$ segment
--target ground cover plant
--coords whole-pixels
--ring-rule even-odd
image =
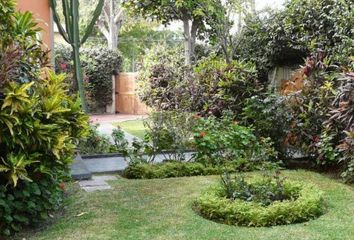
[[[126,239],[130,240],[161,239],[169,240],[190,239],[226,239],[252,239],[277,240],[287,239],[292,240],[304,239],[339,240],[352,240],[354,220],[352,214],[354,210],[354,188],[320,174],[306,171],[285,171],[281,173],[289,180],[296,181],[304,181],[315,185],[319,190],[323,191],[327,206],[325,213],[318,218],[305,223],[285,225],[268,228],[261,227],[256,228],[233,226],[216,223],[199,216],[192,210],[192,205],[199,195],[211,185],[216,184],[221,180],[219,176],[198,177],[140,180],[128,180],[124,178],[109,182],[113,189],[109,191],[87,193],[78,189],[76,185],[66,187],[69,195],[65,201],[66,207],[64,213],[57,216],[52,224],[39,229],[31,229],[15,237],[18,239],[44,240],[49,239],[74,239],[78,240],[97,239]],[[261,176],[257,173],[247,173],[245,178]]]

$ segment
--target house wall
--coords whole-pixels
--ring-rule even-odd
[[[41,34],[41,38],[43,42],[43,47],[49,49],[53,49],[53,24],[50,6],[49,5],[49,0],[17,0],[17,9],[20,11],[25,12],[23,11],[28,11],[32,12],[34,17],[42,29]]]

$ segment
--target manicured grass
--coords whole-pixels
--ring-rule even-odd
[[[143,122],[143,120],[128,120],[130,121],[126,121],[113,124],[116,126],[119,126],[124,130],[129,133],[143,140],[145,132],[145,128]]]
[[[231,239],[244,240],[258,239],[267,240],[297,240],[301,239],[314,240],[353,240],[354,232],[354,188],[319,174],[305,171],[286,171],[283,173],[291,179],[308,181],[316,185],[325,192],[328,209],[326,213],[317,219],[306,223],[267,228],[263,227],[257,228],[232,226],[216,223],[205,219],[195,214],[191,207],[194,200],[202,190],[219,180],[219,176],[177,178],[146,180],[135,180],[119,179],[110,183],[115,189],[103,192],[85,193],[72,186],[70,191],[77,190],[67,200],[65,213],[52,224],[37,232],[32,231],[18,237],[35,240],[59,239],[82,240],[112,239],[139,240],[153,239],[168,240],[190,239],[213,240]],[[76,216],[81,213],[86,213],[81,216]]]

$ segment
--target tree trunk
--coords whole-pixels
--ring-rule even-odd
[[[115,16],[114,12],[115,8],[115,4],[113,0],[110,0],[109,5],[109,26],[109,35],[108,45],[110,50],[114,50],[117,48],[118,40],[118,35],[116,23],[114,22]]]
[[[190,55],[191,61],[194,61],[195,52],[196,40],[197,36],[198,24],[197,22],[193,21],[191,30],[190,41]]]
[[[255,14],[256,12],[255,4],[255,0],[250,0],[250,2],[252,14]]]
[[[183,20],[184,32],[184,38],[185,56],[185,65],[191,65],[191,44],[190,27],[189,21],[187,18]]]

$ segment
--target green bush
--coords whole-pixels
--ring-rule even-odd
[[[242,124],[254,128],[254,132],[256,136],[261,137],[270,138],[274,143],[274,148],[281,154],[281,158],[287,157],[286,154],[285,144],[286,138],[290,130],[293,117],[290,106],[288,105],[288,101],[286,96],[282,96],[270,94],[263,95],[257,95],[247,99],[242,115]]]
[[[7,236],[27,225],[31,225],[49,216],[50,212],[56,209],[60,204],[64,187],[62,182],[69,174],[69,168],[74,156],[75,146],[81,137],[85,135],[88,118],[82,111],[80,102],[76,98],[67,95],[67,87],[64,81],[65,75],[56,75],[52,72],[45,69],[39,70],[47,64],[47,54],[41,50],[41,46],[36,37],[39,31],[34,22],[30,13],[15,13],[12,5],[6,20],[0,22],[13,25],[13,32],[9,32],[6,41],[0,37],[1,54],[0,81],[0,170],[0,237]],[[0,1],[0,9],[3,9],[3,1]],[[11,59],[14,55],[19,57]]]
[[[106,106],[112,103],[112,75],[117,75],[121,68],[122,62],[122,58],[117,51],[113,51],[101,46],[94,47],[81,49],[80,55],[82,60],[82,65],[85,76],[86,84],[86,94],[89,106],[91,112],[105,112]],[[73,71],[74,73],[72,58],[72,53],[70,47],[65,45],[57,45],[55,51],[55,68],[58,73],[65,73],[69,75],[69,79],[72,89],[76,91],[76,83],[73,79]]]
[[[290,199],[281,201],[274,201],[266,207],[260,203],[255,201],[248,201],[238,198],[234,200],[227,198],[223,187],[219,185],[211,187],[207,190],[195,201],[194,208],[196,212],[206,218],[227,224],[233,225],[261,227],[266,226],[271,226],[287,224],[303,222],[317,217],[324,212],[324,203],[321,191],[311,185],[289,180],[285,180],[284,185],[284,191]],[[262,185],[262,180],[253,179],[249,184],[253,186],[260,184]]]
[[[270,161],[275,160],[277,155],[275,151],[272,147],[269,139],[262,138],[258,139],[253,133],[253,129],[239,125],[238,122],[234,121],[232,116],[224,112],[224,116],[220,119],[212,116],[207,118],[202,118],[200,117],[194,129],[195,147],[197,152],[196,161],[206,164],[218,165],[227,162],[245,160],[255,165]]]
[[[195,162],[171,161],[167,161],[160,163],[153,164],[145,163],[131,164],[125,169],[123,175],[130,179],[144,179],[163,178],[178,177],[191,176],[218,175],[222,173],[226,170],[230,172],[256,170],[255,166],[250,165],[246,162],[239,161],[237,162],[228,163],[224,165],[217,166],[209,165],[205,165],[201,163]]]
[[[258,82],[256,66],[251,62],[237,61],[235,60],[230,63],[228,63],[223,59],[212,56],[211,57],[200,60],[194,70],[196,76],[197,86],[202,94],[197,102],[201,102],[202,109],[199,109],[199,112],[220,117],[223,111],[231,111],[237,114],[241,114],[246,99],[262,91],[264,87]]]
[[[78,148],[80,150],[80,154],[97,154],[114,153],[118,152],[116,145],[112,144],[110,140],[109,136],[104,135],[99,133],[97,129],[98,128],[98,124],[92,125],[94,124],[90,124],[89,127],[87,136],[86,137],[81,139]]]
[[[150,144],[151,153],[157,154],[164,150],[174,152],[169,155],[168,160],[184,160],[184,151],[193,149],[193,128],[196,123],[196,121],[192,114],[190,113],[175,111],[159,111],[155,112],[151,112],[148,118],[144,120],[144,124],[146,131],[144,141]]]
[[[168,48],[167,46],[159,46],[150,50],[144,59],[144,62],[139,72],[138,85],[139,83],[139,96],[142,101],[149,106],[159,111],[162,110],[176,110],[197,111],[201,108],[201,104],[199,98],[201,94],[200,89],[194,77],[192,69],[184,65],[184,57],[181,49],[176,47],[172,48]]]

